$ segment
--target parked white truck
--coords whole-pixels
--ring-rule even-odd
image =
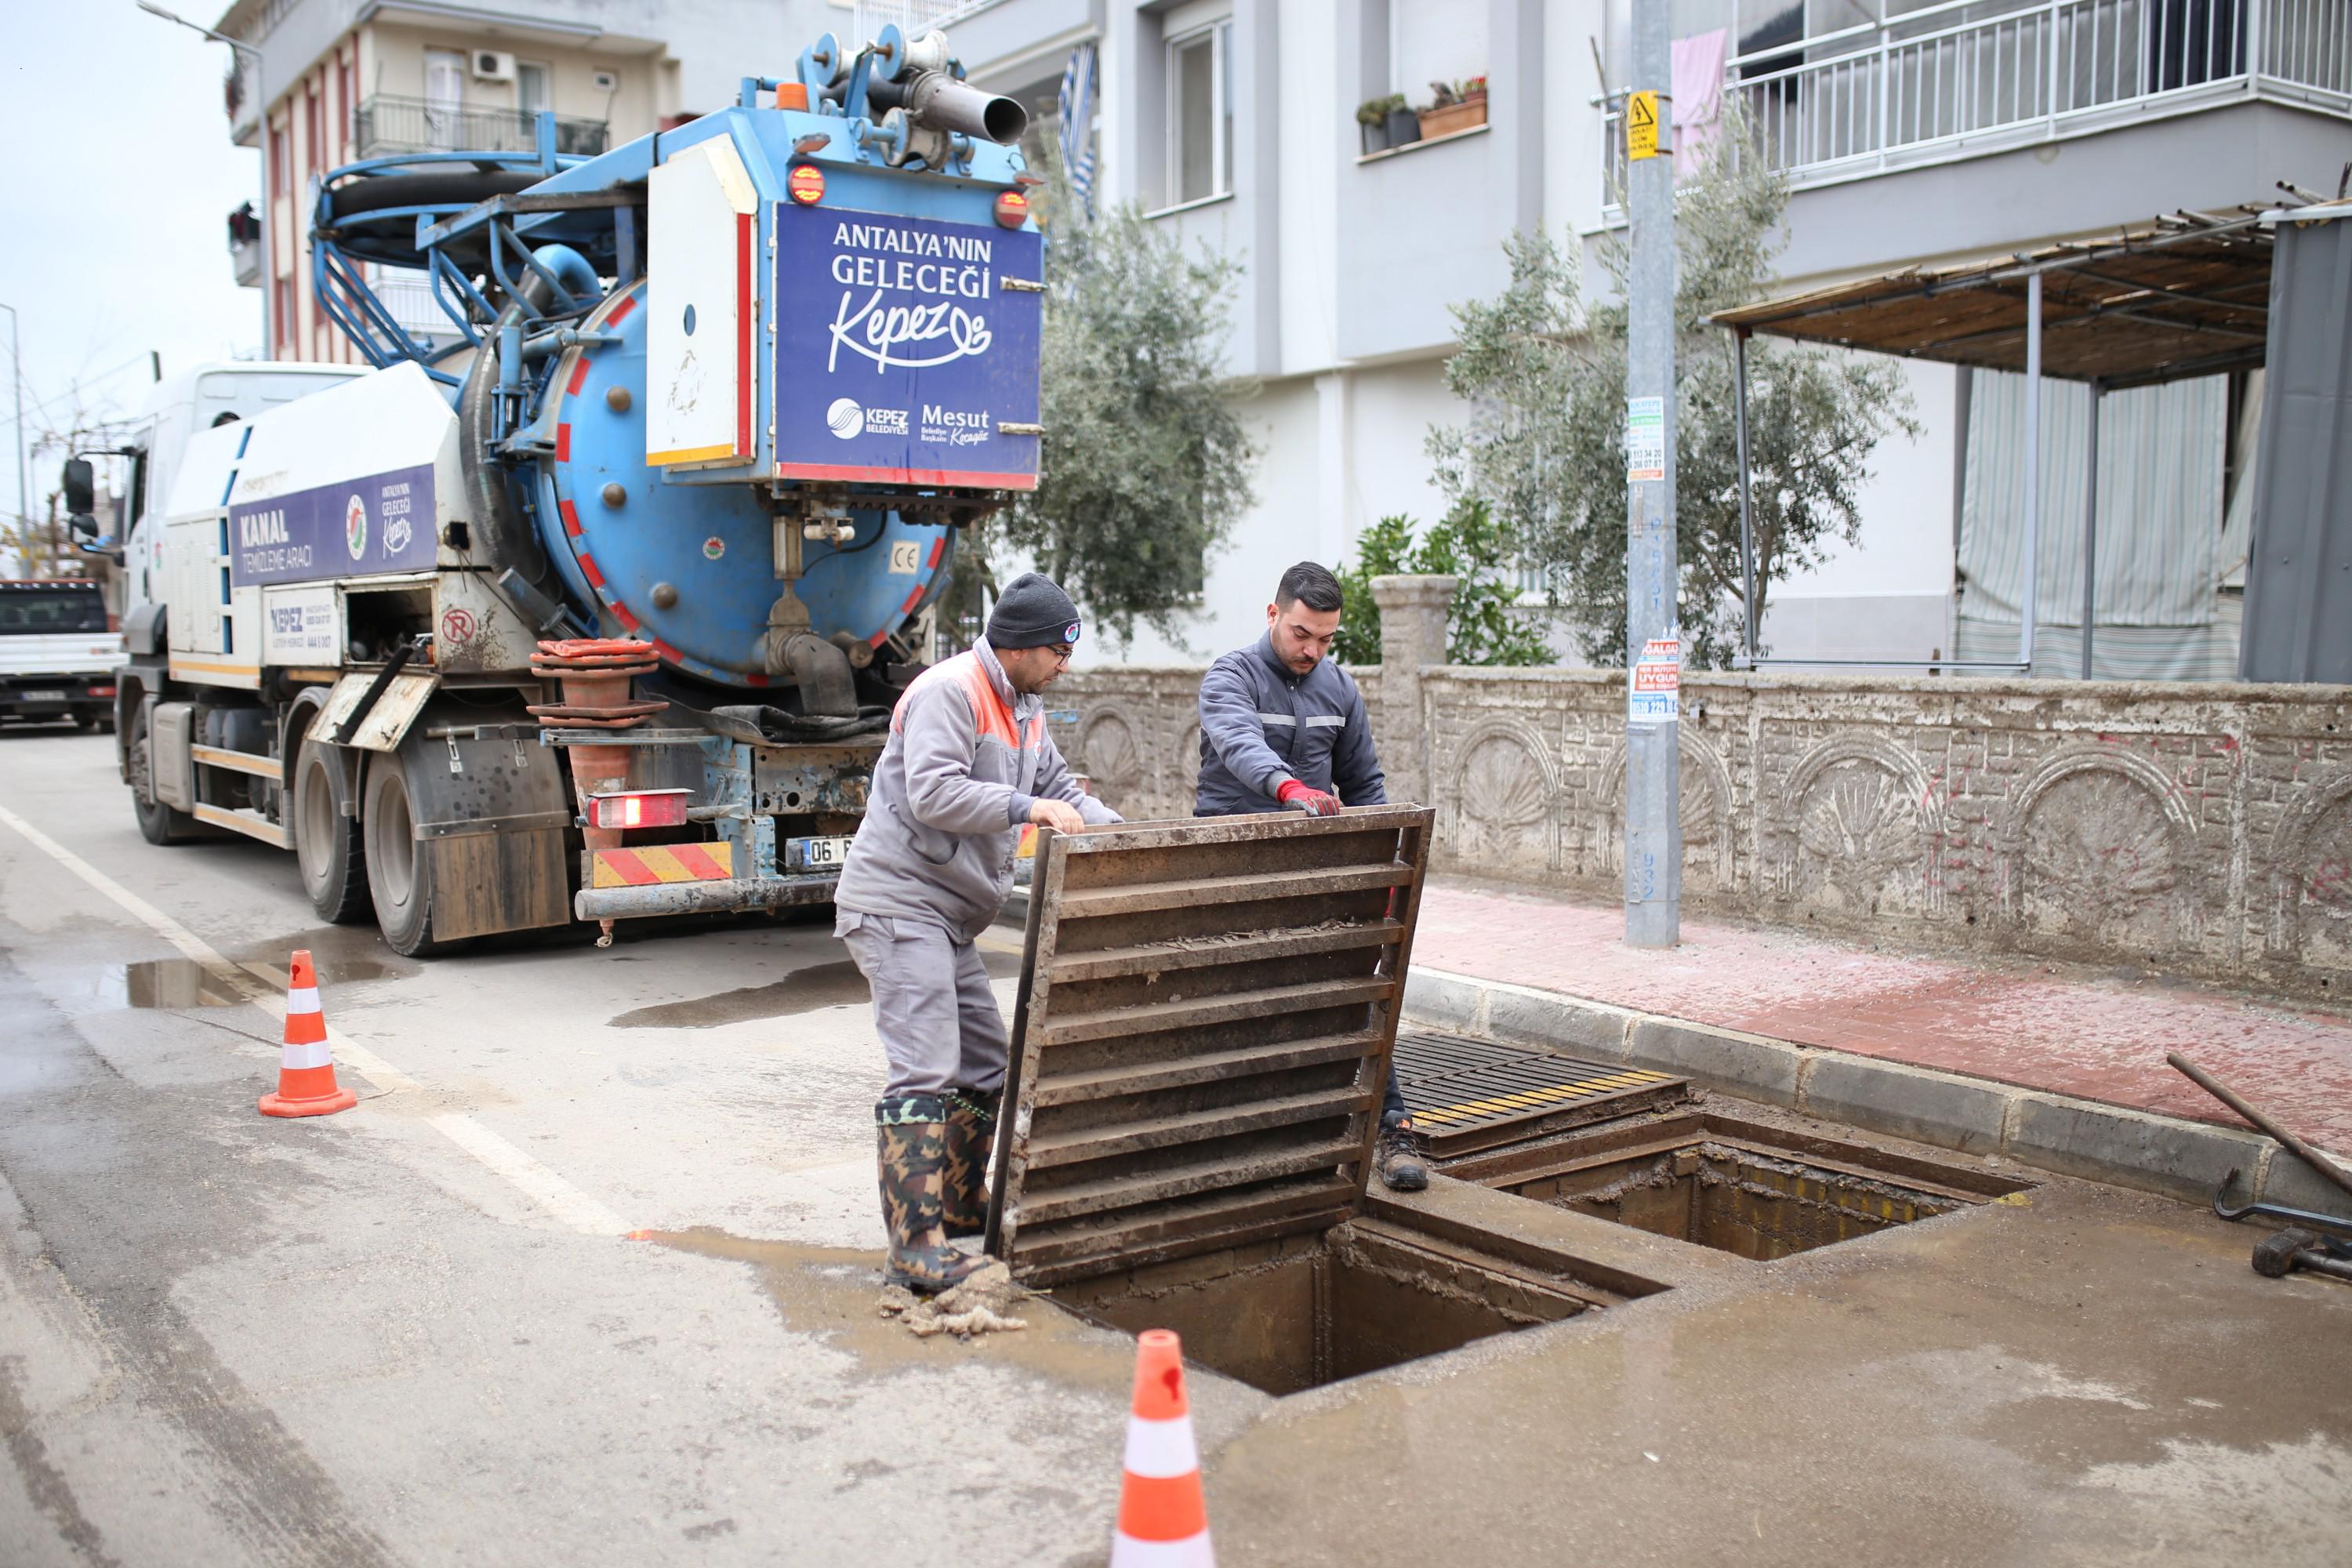
[[[117,670],[124,659],[122,638],[110,622],[100,584],[88,578],[0,580],[0,721],[51,722],[70,719],[88,730],[112,727]]]

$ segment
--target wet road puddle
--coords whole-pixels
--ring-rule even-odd
[[[1021,1313],[1030,1326],[1019,1332],[984,1334],[966,1342],[947,1334],[919,1339],[878,1309],[883,1293],[879,1252],[745,1238],[709,1226],[677,1232],[640,1231],[634,1237],[698,1256],[752,1265],[788,1330],[828,1335],[833,1343],[877,1367],[937,1363],[941,1358],[986,1360],[1022,1367],[1078,1388],[1117,1396],[1129,1391],[1133,1374],[1132,1342],[1049,1307],[1050,1292],[1037,1294]]]
[[[307,947],[312,953],[321,986],[410,976],[419,973],[422,966],[397,959],[373,936],[359,940],[353,931],[330,928],[275,939],[247,949],[233,962],[249,980],[283,992],[292,952]],[[238,1005],[246,995],[224,978],[188,958],[172,958],[127,963],[99,972],[95,994],[101,1004],[141,1009],[171,1009]]]
[[[795,1016],[829,1007],[866,1005],[869,996],[868,985],[851,961],[842,960],[802,967],[768,984],[734,989],[712,994],[641,1007],[612,1016],[608,1026],[619,1028],[709,1028],[768,1018]],[[983,961],[992,978],[1007,978],[1018,973],[1018,957],[982,951]]]

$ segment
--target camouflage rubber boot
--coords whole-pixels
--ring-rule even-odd
[[[1375,1165],[1384,1184],[1392,1191],[1413,1192],[1427,1188],[1429,1173],[1418,1152],[1409,1118],[1384,1116],[1375,1150]]]
[[[1001,1093],[958,1089],[945,1095],[946,1131],[942,1205],[944,1234],[950,1238],[982,1235],[985,1227],[989,1200],[984,1173],[992,1151]]]
[[[948,1247],[942,1227],[941,1194],[945,1160],[945,1107],[938,1094],[916,1094],[886,1099],[877,1103],[879,1184],[884,1213],[891,1241],[885,1270],[887,1281],[925,1295],[943,1291],[985,1266],[987,1260]]]

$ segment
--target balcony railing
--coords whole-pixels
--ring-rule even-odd
[[[1731,60],[1724,91],[1745,110],[1750,145],[1801,186],[2088,132],[2147,113],[2251,97],[2280,99],[2352,117],[2352,0],[2048,0],[1986,15],[1988,0],[1951,0],[1879,23],[1867,23]],[[1605,106],[1608,155],[1603,199],[1612,218],[1626,171],[1619,98]]]
[[[423,99],[378,94],[361,102],[354,111],[353,140],[362,159],[406,153],[466,151],[529,152],[536,147],[535,115],[516,110],[447,106]],[[605,121],[559,117],[555,121],[557,153],[596,156],[607,150],[608,126]]]

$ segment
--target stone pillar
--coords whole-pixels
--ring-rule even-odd
[[[1445,574],[1376,576],[1370,585],[1381,616],[1382,640],[1379,698],[1385,723],[1375,728],[1391,801],[1401,804],[1433,805],[1428,719],[1422,698],[1423,668],[1445,664],[1450,634],[1450,607],[1460,580]]]

